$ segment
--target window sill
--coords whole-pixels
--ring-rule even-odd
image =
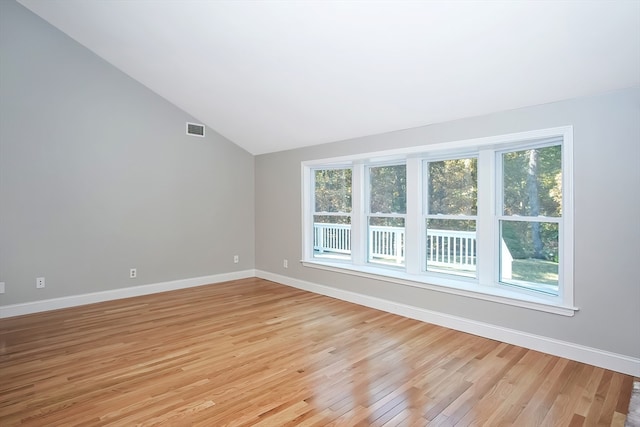
[[[313,260],[314,261],[302,261],[302,266],[368,278],[377,280],[457,295],[540,311],[566,316],[573,316],[579,308],[560,304],[551,297],[538,296],[501,287],[493,286],[479,286],[475,280],[467,280],[463,277],[457,278],[444,277],[439,275],[424,275],[418,276],[390,268],[382,268],[368,265],[364,266],[358,266],[344,263]]]

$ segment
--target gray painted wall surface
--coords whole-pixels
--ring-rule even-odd
[[[0,281],[6,282],[6,293],[0,296],[0,305],[12,304],[254,268],[254,157],[209,128],[205,139],[185,135],[185,122],[195,119],[119,71],[17,3],[0,0]],[[35,289],[35,278],[46,276],[46,289]],[[127,278],[131,267],[138,268],[138,279]],[[239,264],[233,264],[233,254],[241,256]]]
[[[345,141],[256,157],[256,268],[274,273],[487,323],[639,358],[640,355],[640,228],[640,89],[632,88],[601,96],[572,100]],[[548,128],[565,125],[574,125],[575,207],[575,303],[580,309],[573,318],[437,292],[304,267],[293,260],[301,260],[301,161],[390,149]],[[289,268],[285,270],[282,265],[283,258],[290,259]]]

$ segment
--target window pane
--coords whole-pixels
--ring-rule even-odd
[[[557,223],[541,222],[507,221],[500,221],[501,229],[500,268],[500,282],[515,285],[551,294],[558,295],[559,253],[558,249],[559,235],[559,227]]]
[[[392,166],[370,167],[370,213],[406,213],[406,165],[396,165]]]
[[[329,216],[315,215],[313,227],[314,229],[314,257],[341,259],[351,259],[351,218],[348,216]]]
[[[503,153],[503,214],[508,215],[561,217],[562,196],[561,145],[542,148]]]
[[[432,162],[428,162],[428,214],[477,215],[477,158],[467,158]]]
[[[404,218],[390,218],[372,217],[369,220],[368,233],[368,261],[370,262],[398,266],[404,266],[404,261],[405,225]]]
[[[427,229],[426,252],[426,259],[427,271],[431,271],[445,273],[475,277],[476,273],[476,220],[427,219],[426,224]]]
[[[326,170],[315,170],[315,212],[342,212],[346,213],[351,212],[352,174],[351,169],[330,169]]]

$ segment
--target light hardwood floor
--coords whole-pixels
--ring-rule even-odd
[[[237,281],[0,320],[0,425],[65,426],[199,425],[204,426],[383,426],[470,425],[559,426],[624,425],[633,378],[622,374],[409,319],[259,279]]]

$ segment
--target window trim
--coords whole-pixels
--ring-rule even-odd
[[[475,226],[476,238],[478,229],[478,207],[476,202],[476,215],[464,214],[460,215],[448,214],[436,214],[430,212],[429,207],[430,195],[428,189],[428,185],[430,177],[429,170],[429,163],[450,160],[454,160],[475,158],[478,166],[479,164],[480,154],[479,150],[454,154],[453,156],[441,156],[435,157],[429,156],[421,159],[421,177],[423,188],[421,200],[422,210],[420,213],[420,231],[426,231],[426,233],[422,232],[420,234],[423,240],[420,249],[421,262],[420,269],[422,274],[428,274],[439,273],[434,270],[429,270],[429,266],[427,261],[426,242],[429,229],[427,227],[421,228],[428,221],[433,219],[473,221]],[[477,258],[476,261],[476,269],[472,278],[479,282]],[[450,273],[458,277],[466,277],[462,274]],[[476,191],[479,187],[478,176],[476,178]],[[476,246],[478,251],[480,246]],[[427,188],[424,188],[425,184]]]
[[[494,151],[495,171],[494,212],[493,225],[495,231],[494,236],[500,236],[500,221],[536,222],[555,223],[559,225],[559,255],[566,256],[564,249],[565,241],[565,210],[568,206],[564,199],[565,193],[565,182],[570,181],[571,188],[573,184],[572,174],[568,181],[565,169],[565,156],[564,137],[547,137],[533,142],[517,142],[510,145],[505,149],[498,149]],[[561,144],[561,167],[563,187],[562,215],[556,217],[540,215],[536,217],[526,215],[522,216],[516,215],[504,215],[504,154],[510,152],[551,147]],[[564,276],[565,270],[565,263],[558,263],[558,295],[554,297],[564,301],[564,289],[568,279]],[[520,291],[527,290],[535,292],[534,287],[518,287],[518,285],[500,281],[500,255],[497,255],[499,262],[494,265],[495,281],[500,287],[517,287]],[[499,240],[495,244],[494,251],[500,251]],[[573,213],[573,208],[571,204],[570,212],[572,221]],[[571,254],[571,265],[573,265],[573,254]],[[571,285],[573,280],[571,275]]]
[[[573,255],[573,126],[562,126],[553,128],[464,140],[447,142],[323,159],[305,161],[301,162],[302,186],[302,266],[310,267],[463,296],[573,317],[578,308],[574,306]],[[477,267],[477,279],[420,271],[424,243],[422,233],[405,233],[410,236],[405,243],[405,270],[369,264],[360,260],[368,242],[352,234],[352,260],[330,261],[313,257],[313,229],[309,225],[309,217],[313,221],[311,206],[313,194],[311,170],[321,168],[352,167],[352,189],[363,188],[366,167],[407,162],[407,194],[421,194],[419,198],[407,197],[407,212],[404,226],[408,230],[419,228],[424,206],[422,168],[422,162],[474,155],[491,157],[483,159],[495,167],[497,152],[544,144],[546,138],[561,139],[562,149],[563,203],[561,254],[559,270],[561,284],[558,296],[547,295],[526,289],[498,283],[495,246],[497,241],[496,234],[497,211],[496,168],[489,170],[478,170],[478,209],[476,234],[478,239],[490,239],[494,246],[493,256],[488,257],[478,254]],[[352,228],[356,216],[367,216],[364,195],[352,193]],[[480,195],[491,188],[490,195]]]
[[[371,208],[372,192],[372,182],[371,169],[376,168],[394,166],[405,166],[405,181],[406,179],[406,161],[400,160],[396,161],[377,163],[368,163],[364,165],[364,172],[366,187],[364,187],[363,195],[365,202],[364,210],[362,216],[365,223],[361,225],[366,237],[365,241],[366,253],[367,255],[363,261],[365,265],[380,266],[394,268],[406,268],[406,258],[403,265],[395,265],[388,263],[376,262],[369,258],[372,243],[370,239],[371,234],[370,229],[370,222],[372,218],[402,218],[405,224],[405,236],[407,235],[406,231],[407,211],[407,207],[405,204],[405,213],[377,212],[372,212]],[[405,246],[405,259],[406,257],[406,244]]]
[[[348,217],[352,232],[351,239],[352,242],[353,236],[353,221],[354,215],[353,196],[352,199],[352,204],[348,212],[327,212],[317,211],[315,204],[315,193],[313,192],[312,196],[309,200],[310,219],[312,224],[315,224],[315,216],[325,216]],[[351,185],[353,189],[353,169],[352,165],[346,164],[333,165],[325,168],[321,167],[312,168],[310,172],[318,170],[342,170],[351,169],[352,173],[352,180]],[[309,173],[309,188],[314,188],[315,192],[316,178],[315,173]],[[354,258],[353,249],[348,259],[344,258],[335,259],[335,261],[348,262],[353,262]],[[315,245],[311,244],[311,252],[315,251]],[[314,236],[311,237],[311,242],[314,242]]]

